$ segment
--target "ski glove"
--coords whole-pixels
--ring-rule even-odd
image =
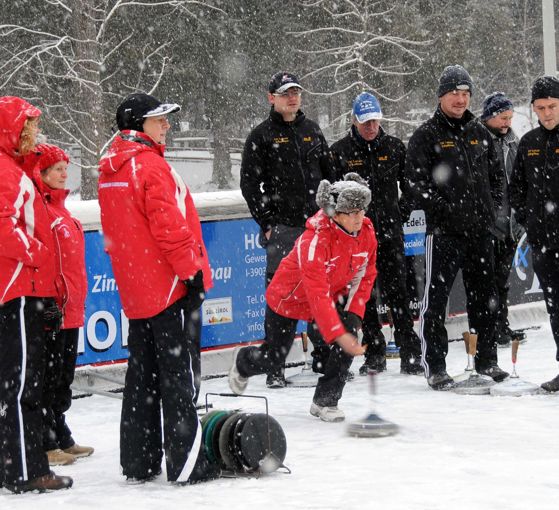
[[[203,274],[202,270],[198,270],[193,276],[186,280],[184,282],[187,288],[188,293],[186,297],[187,299],[186,305],[186,309],[190,311],[194,311],[200,307],[205,299],[205,292],[203,280]]]

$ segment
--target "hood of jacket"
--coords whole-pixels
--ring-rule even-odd
[[[100,160],[99,171],[106,174],[113,174],[119,171],[126,162],[141,153],[146,151],[153,152],[163,157],[165,145],[156,144],[149,136],[141,132],[129,130],[126,130],[119,133],[107,152]]]
[[[16,152],[19,146],[20,137],[25,121],[29,118],[38,117],[42,114],[40,110],[26,101],[18,97],[10,96],[0,97],[0,150],[7,154],[12,158],[16,156]]]

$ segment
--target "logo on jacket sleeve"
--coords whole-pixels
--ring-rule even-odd
[[[348,162],[347,163],[349,168],[352,168],[362,166],[364,165],[364,161],[361,159],[357,159],[359,160],[348,160]]]
[[[471,141],[470,139],[470,144],[473,145],[478,145],[479,143],[480,142],[476,139],[472,139]]]
[[[305,136],[304,138],[303,136],[303,141],[306,142],[312,142],[312,140],[313,140],[311,136]]]
[[[454,148],[455,146],[455,145],[454,141],[450,140],[444,140],[438,143],[442,149]]]
[[[288,143],[289,142],[289,138],[287,137],[275,137],[273,141],[274,141],[275,145],[276,144]]]
[[[528,149],[527,156],[530,157],[535,157],[540,156],[540,149]]]
[[[383,155],[385,156],[380,156],[378,157],[378,161],[388,161],[388,155]]]

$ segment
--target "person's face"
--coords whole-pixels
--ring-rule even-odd
[[[485,124],[491,129],[504,135],[510,130],[512,122],[513,114],[513,110],[509,110],[502,112],[497,115],[490,118],[485,121]]]
[[[365,215],[365,210],[356,210],[348,213],[343,213],[339,212],[335,214],[333,219],[347,231],[351,233],[355,233],[361,230]]]
[[[532,107],[537,116],[539,121],[546,129],[551,130],[555,128],[559,123],[559,99],[555,98],[544,98],[540,99],[536,99],[533,103]]]
[[[287,90],[280,94],[276,93],[268,93],[268,98],[275,111],[282,115],[283,119],[289,120],[294,119],[301,106],[302,95],[301,97],[302,89],[298,87],[289,87]]]
[[[442,111],[449,117],[459,119],[464,115],[464,113],[469,106],[470,100],[470,92],[465,90],[454,90],[445,94],[441,97],[439,99]]]
[[[380,128],[380,121],[377,119],[372,119],[367,121],[363,123],[359,123],[356,118],[354,120],[354,124],[359,134],[363,139],[367,141],[371,141],[375,139],[378,135]]]
[[[151,138],[155,142],[159,144],[165,144],[166,135],[170,127],[168,120],[166,115],[161,115],[159,116],[149,117],[144,121],[143,126],[143,132]]]
[[[45,170],[41,172],[41,178],[44,183],[52,189],[65,189],[66,181],[68,176],[67,171],[68,163],[65,161],[60,161]]]

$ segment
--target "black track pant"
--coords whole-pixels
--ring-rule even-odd
[[[394,325],[394,337],[396,345],[400,348],[400,358],[417,358],[421,352],[420,341],[413,328],[414,322],[409,306],[409,299],[406,282],[407,270],[403,242],[400,238],[394,240],[384,240],[379,243],[377,257],[378,283],[383,301],[390,307]],[[363,322],[363,344],[367,346],[367,355],[385,355],[385,342],[380,343],[375,341],[379,335],[381,326],[376,308],[376,300],[373,292],[366,306]]]
[[[510,236],[503,240],[493,237],[494,258],[495,270],[495,279],[499,301],[499,306],[497,318],[497,327],[501,329],[509,325],[508,316],[508,307],[507,303],[509,290],[508,281],[513,260],[517,244]]]
[[[446,369],[445,357],[448,351],[448,338],[445,326],[446,308],[449,294],[459,269],[462,269],[463,278],[466,294],[468,318],[471,329],[478,334],[477,353],[475,358],[476,368],[480,369],[497,363],[497,352],[494,333],[498,304],[494,275],[493,254],[491,235],[487,232],[475,233],[466,235],[430,234],[426,236],[426,255],[425,288],[420,317],[420,337],[422,344],[423,363],[427,377]]]
[[[144,319],[130,319],[129,324],[128,347],[130,352],[124,390],[120,432],[121,464],[124,476],[142,479],[160,472],[162,455],[161,409],[163,414],[164,445],[168,480],[181,482],[192,481],[197,472],[196,462],[200,452],[200,464],[205,456],[201,447],[202,431],[196,410],[196,403],[200,386],[200,311],[189,311],[187,298],[183,298],[152,318]]]
[[[555,249],[547,249],[544,251],[537,247],[532,247],[534,268],[544,294],[547,311],[550,317],[550,322],[553,336],[557,347],[556,360],[559,361],[559,250]]]
[[[284,317],[276,313],[267,306],[266,309],[265,326],[266,340],[260,347],[252,346],[241,348],[237,358],[237,367],[241,375],[245,377],[272,372],[279,366],[283,366],[286,357],[292,345],[298,320]],[[317,404],[321,406],[336,406],[342,395],[347,373],[354,357],[345,354],[335,342],[329,347],[330,351],[323,376],[319,378],[313,400]],[[342,313],[342,320],[345,324],[344,317]]]
[[[43,393],[43,445],[46,452],[57,448],[64,449],[69,448],[75,444],[70,430],[66,422],[65,412],[71,407],[72,393],[70,387],[74,379],[77,351],[79,328],[63,329],[54,335],[47,335],[47,359]]]
[[[0,307],[0,480],[10,485],[25,482],[49,473],[48,460],[43,448],[41,402],[45,364],[45,336],[43,316],[43,299],[30,297],[13,299]]]

